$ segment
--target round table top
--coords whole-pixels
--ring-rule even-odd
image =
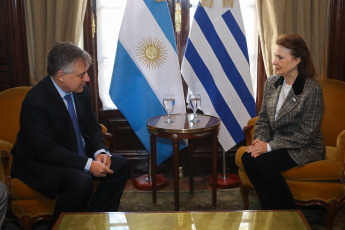
[[[197,118],[200,122],[194,122],[190,121],[195,117],[192,113],[188,113],[184,114],[171,114],[171,119],[175,122],[171,123],[164,122],[167,120],[168,116],[164,115],[151,118],[147,121],[147,125],[149,130],[153,130],[161,132],[174,133],[192,133],[209,131],[214,130],[218,130],[220,123],[220,119],[216,117],[208,115],[201,114],[197,114]]]

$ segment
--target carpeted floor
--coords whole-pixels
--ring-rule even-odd
[[[152,202],[152,193],[149,191],[141,191],[135,190],[133,191],[125,191],[122,197],[119,211],[124,212],[164,211],[174,211],[174,193],[171,191],[157,191],[157,204],[155,207]],[[213,210],[211,199],[211,190],[196,190],[193,197],[190,197],[189,191],[180,191],[180,211],[206,211]],[[222,189],[217,191],[217,210],[222,211],[241,210],[243,207],[242,199],[239,188],[234,188],[232,189]],[[326,216],[326,210],[321,207],[315,207],[311,208],[302,208],[302,211],[313,230],[325,230]],[[338,212],[334,222],[333,229],[336,230],[345,230],[345,207],[343,206]],[[249,208],[252,210],[256,210],[260,209],[260,204],[255,194],[250,194],[249,201],[250,199],[250,204]],[[3,229],[8,230],[19,230],[19,227],[11,221],[9,221],[4,225]],[[45,230],[48,228],[43,224],[39,224],[33,228],[35,230]]]
[[[157,191],[157,203],[155,207],[152,202],[152,191],[140,191],[135,191],[125,192],[122,197],[119,209],[119,211],[128,212],[157,211],[174,211],[174,193],[171,191]],[[180,191],[180,211],[206,211],[213,210],[212,203],[212,190],[195,190],[193,197],[190,196],[189,191]],[[237,210],[242,209],[243,204],[239,189],[218,189],[217,194],[217,210],[221,211],[228,210]],[[250,195],[250,208],[255,209],[260,209],[260,204],[254,195]]]

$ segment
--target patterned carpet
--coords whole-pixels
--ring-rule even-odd
[[[172,191],[157,191],[157,204],[155,207],[152,202],[152,193],[149,191],[130,191],[124,193],[121,202],[119,211],[128,212],[157,211],[174,211],[174,195]],[[180,211],[203,211],[212,210],[211,191],[194,191],[194,196],[190,197],[189,191],[180,191]],[[239,188],[232,189],[223,189],[217,191],[217,210],[221,211],[232,210],[241,210],[243,207],[242,197]],[[314,207],[310,208],[302,208],[302,211],[313,230],[325,230],[326,216],[326,210],[321,207]],[[333,229],[336,230],[345,230],[345,207],[343,206],[338,212],[334,222]],[[249,208],[252,210],[256,210],[260,209],[260,204],[255,194],[250,194],[249,201],[250,199],[250,204]]]

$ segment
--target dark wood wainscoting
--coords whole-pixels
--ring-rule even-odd
[[[331,0],[330,9],[330,25],[328,51],[328,55],[327,78],[335,79],[345,81],[345,41],[345,4],[344,0]]]
[[[113,153],[122,155],[129,159],[132,165],[132,170],[131,177],[136,177],[148,173],[149,157],[147,152],[123,115],[117,110],[112,110],[110,111],[103,111],[99,119],[100,123],[104,124],[108,128],[108,132],[113,134],[110,150]],[[212,140],[206,138],[197,141],[197,146],[194,157],[194,175],[199,176],[208,175],[211,171],[211,163],[212,151],[211,153]],[[244,144],[244,141],[227,152],[226,153],[226,163],[227,173],[233,173],[237,174],[237,167],[234,161],[236,151],[238,147]],[[172,159],[171,157],[158,166],[158,172],[166,176],[172,176]],[[180,165],[182,168],[184,175],[188,175],[188,167],[187,148],[180,151]],[[218,152],[218,171],[222,173],[223,167],[223,155],[221,147],[219,145]]]
[[[26,38],[24,15],[23,0],[0,0],[0,91],[13,87],[29,85],[29,79],[30,81],[29,72],[28,57],[27,53]]]
[[[130,126],[128,122],[120,112],[119,110],[110,110],[108,111],[102,111],[99,115],[99,122],[103,124],[108,128],[108,132],[112,134],[112,139],[110,147],[110,151],[124,156],[130,160],[132,165],[132,176],[137,176],[142,174],[147,173],[148,167],[148,155],[144,147]]]

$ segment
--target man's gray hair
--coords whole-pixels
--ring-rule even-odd
[[[48,55],[48,63],[47,72],[52,76],[56,76],[57,72],[61,70],[65,73],[71,73],[73,70],[73,68],[75,61],[80,60],[84,60],[88,67],[92,64],[92,59],[90,55],[85,51],[80,48],[74,44],[70,42],[59,42],[55,44],[54,45],[53,47],[50,51]]]

